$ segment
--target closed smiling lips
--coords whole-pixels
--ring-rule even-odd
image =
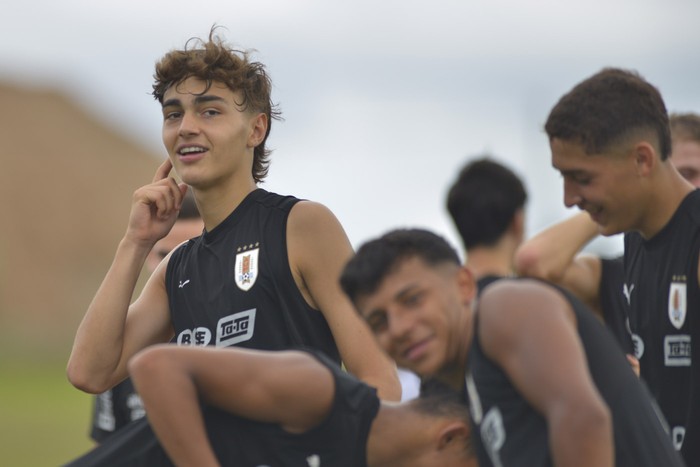
[[[400,354],[402,358],[408,361],[415,361],[423,357],[425,354],[427,346],[431,338],[426,338],[421,340],[414,342],[407,346],[403,348]]]

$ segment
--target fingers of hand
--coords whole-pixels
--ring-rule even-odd
[[[174,179],[170,178],[166,178],[141,188],[135,193],[136,201],[142,203],[149,205],[153,210],[155,215],[158,219],[165,220],[178,213],[181,206],[183,194]]]
[[[162,164],[157,169],[153,179],[153,184],[159,181],[167,178],[173,166],[169,158],[166,158]]]

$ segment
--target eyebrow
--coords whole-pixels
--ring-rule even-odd
[[[199,95],[195,97],[194,101],[195,105],[204,103],[218,101],[223,102],[226,100],[219,96],[209,94],[205,95]],[[171,106],[182,106],[182,101],[178,98],[174,98],[163,102],[162,106],[163,108]]]
[[[572,177],[583,176],[591,176],[591,172],[586,170],[581,169],[577,169],[561,170],[557,169],[563,177],[564,176]]]

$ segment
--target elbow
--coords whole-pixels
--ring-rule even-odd
[[[578,405],[565,412],[559,419],[558,426],[570,434],[570,440],[576,440],[583,445],[587,444],[591,446],[598,445],[608,442],[612,443],[613,437],[613,429],[612,416],[609,407],[601,400],[584,405]]]
[[[114,368],[109,369],[105,368],[95,367],[94,363],[84,358],[79,353],[73,353],[69,359],[66,370],[66,375],[69,382],[76,388],[84,392],[91,394],[100,394],[112,388],[119,380],[115,373]]]
[[[135,383],[142,380],[144,376],[149,374],[153,370],[157,369],[158,365],[156,361],[158,358],[157,352],[153,352],[154,349],[146,349],[135,354],[128,362],[127,367],[129,375]]]
[[[517,274],[521,276],[542,278],[543,271],[539,267],[541,261],[539,253],[532,247],[520,247],[516,252],[514,256],[514,268]]]
[[[66,372],[68,381],[77,389],[90,394],[100,394],[111,388],[111,386],[105,382],[101,382],[96,378],[73,363],[69,362]]]
[[[577,417],[574,422],[576,425],[574,429],[576,433],[574,436],[584,444],[587,444],[592,450],[597,446],[605,446],[609,445],[612,453],[614,442],[614,432],[611,412],[606,404],[601,403],[589,408],[589,410],[582,411],[581,416]]]
[[[613,432],[612,415],[608,406],[602,402],[587,412],[586,421],[589,431],[596,432],[609,433],[611,437]]]
[[[544,280],[549,282],[558,283],[562,280],[563,273],[559,270],[546,265],[546,258],[538,249],[531,246],[527,246],[524,248],[522,247],[515,252],[513,268],[518,276],[529,277]]]
[[[379,398],[386,401],[397,402],[401,401],[402,395],[402,386],[398,374],[394,366],[390,371],[372,374],[358,374],[356,376],[371,386],[375,387]]]
[[[165,344],[163,345],[155,345],[139,352],[132,357],[127,364],[128,372],[136,386],[150,378],[158,377],[159,374],[172,372],[173,362],[169,352],[170,347]]]

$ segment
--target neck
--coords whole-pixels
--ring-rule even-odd
[[[518,245],[516,241],[506,234],[498,243],[493,246],[487,247],[477,247],[469,249],[466,253],[466,265],[473,271],[475,279],[478,280],[486,276],[492,275],[499,276],[509,276],[513,274],[513,258]]]
[[[638,230],[644,239],[650,239],[666,226],[673,216],[683,200],[695,187],[682,177],[672,166],[670,161],[667,160],[663,162],[667,169],[660,173],[656,187],[651,195],[645,211],[646,215],[640,225]],[[664,196],[657,196],[660,192]]]
[[[245,197],[257,188],[253,179],[250,177],[242,183],[231,183],[221,186],[217,186],[192,188],[203,221],[207,231],[211,231],[225,219],[238,207]]]

